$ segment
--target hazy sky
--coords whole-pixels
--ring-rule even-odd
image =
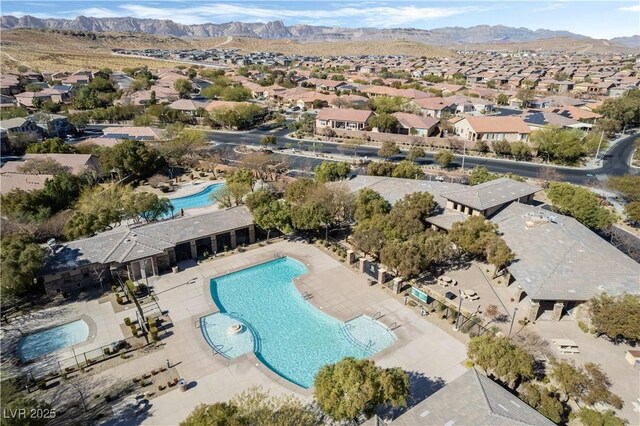
[[[2,0],[1,6],[3,15],[31,15],[42,18],[49,17],[72,19],[80,15],[95,17],[117,17],[128,16],[140,18],[167,19],[186,24],[221,23],[230,21],[261,22],[280,19],[287,25],[298,24],[356,27],[407,27],[428,29],[446,26],[502,25],[535,29],[565,30],[597,38],[607,38],[640,34],[640,1],[593,1],[585,0],[537,1],[503,0],[462,1],[450,0],[446,2],[428,1],[367,1],[347,0],[343,2],[333,1],[253,1],[245,0],[233,2],[221,1],[181,0],[170,1],[138,0],[77,1],[73,0],[51,1],[47,0],[21,1]]]

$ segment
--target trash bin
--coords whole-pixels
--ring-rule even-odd
[[[178,383],[179,390],[183,392],[187,390],[187,385],[186,380],[182,379],[180,379]]]
[[[179,267],[177,266],[173,266],[172,268],[172,272],[174,273],[178,273],[179,271]]]

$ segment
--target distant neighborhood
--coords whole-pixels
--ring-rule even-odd
[[[640,56],[636,54],[561,53],[551,50],[480,51],[460,49],[449,57],[390,55],[315,56],[243,51],[222,46],[204,49],[114,48],[111,55],[166,65],[42,70],[22,62],[0,74],[1,205],[3,362],[12,365],[2,406],[61,407],[57,422],[92,424],[103,420],[141,424],[429,424],[632,425],[640,409],[638,396],[640,285]]]

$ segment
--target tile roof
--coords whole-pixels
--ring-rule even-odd
[[[430,129],[439,123],[438,119],[431,117],[426,117],[408,113],[401,112],[397,112],[392,114],[398,121],[403,127],[407,128],[426,129]]]
[[[518,425],[545,426],[555,424],[501,386],[472,368],[465,373],[424,400],[393,421],[391,425],[495,425],[514,426]]]
[[[335,108],[324,108],[317,114],[316,118],[322,120],[336,120],[340,121],[361,122],[361,123],[365,122],[373,115],[373,111],[364,110],[360,110],[348,108],[343,108],[339,109]]]
[[[500,178],[482,184],[464,187],[461,190],[443,193],[441,196],[447,199],[472,208],[481,211],[507,203],[537,192],[542,188],[507,178]]]
[[[113,262],[122,263],[144,258],[161,253],[166,249],[173,247],[180,243],[230,231],[234,229],[243,228],[253,224],[253,217],[249,211],[242,207],[235,207],[194,216],[188,216],[130,227],[125,226],[87,238],[73,241],[67,243],[53,255],[47,257],[43,274],[48,274],[95,263],[108,264]]]
[[[31,191],[43,189],[47,179],[52,179],[54,175],[43,174],[39,175],[12,173],[0,174],[0,193],[5,194],[13,190],[18,189],[25,191]]]
[[[496,214],[490,221],[498,225],[502,237],[516,255],[517,260],[509,266],[509,270],[519,284],[533,300],[587,300],[603,291],[613,295],[625,293],[640,294],[640,265],[574,219],[563,215],[549,212],[533,206],[517,203],[513,203]]]
[[[490,133],[508,133],[529,134],[531,131],[523,120],[519,117],[510,116],[510,117],[499,116],[495,117],[487,117],[484,116],[480,117],[467,117],[466,119],[469,124],[477,134]]]

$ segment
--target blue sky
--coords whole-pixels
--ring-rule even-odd
[[[450,0],[446,2],[428,1],[389,1],[347,0],[343,2],[333,1],[284,1],[244,0],[232,2],[225,1],[181,0],[170,1],[140,0],[77,1],[73,0],[50,1],[46,0],[20,1],[2,0],[1,9],[2,14],[19,16],[27,14],[42,18],[49,17],[72,19],[80,15],[95,17],[113,17],[130,16],[140,18],[169,19],[183,24],[220,23],[231,21],[262,22],[279,19],[287,25],[298,24],[356,27],[377,27],[381,28],[406,27],[428,29],[446,26],[503,25],[536,29],[566,30],[597,38],[607,38],[640,34],[640,1],[614,0],[600,1],[578,0],[534,1],[508,0],[497,1],[491,0],[462,1]]]

